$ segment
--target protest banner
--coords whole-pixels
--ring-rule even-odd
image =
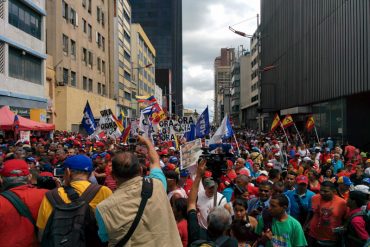
[[[94,133],[93,135],[100,135],[102,131],[107,136],[115,138],[119,138],[121,135],[121,133],[113,117],[113,113],[112,113],[111,109],[108,109],[100,111],[101,116],[97,129]]]
[[[186,169],[192,166],[196,165],[199,158],[202,153],[202,144],[201,139],[196,139],[196,140],[189,142],[186,143],[180,146],[180,153],[181,169]]]

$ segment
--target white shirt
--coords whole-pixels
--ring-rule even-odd
[[[177,189],[172,191],[168,193],[168,200],[172,200],[171,199],[174,194],[179,194],[181,198],[187,198],[187,195],[184,189],[183,188],[179,188]]]
[[[203,191],[199,191],[198,194],[197,207],[199,211],[198,216],[198,222],[201,227],[205,229],[207,229],[208,224],[207,223],[207,218],[209,213],[213,207],[214,202],[214,198],[212,196],[211,198],[207,197],[204,190]],[[221,193],[217,192],[217,202],[216,207],[220,206],[225,207],[223,206],[228,203],[226,199]]]

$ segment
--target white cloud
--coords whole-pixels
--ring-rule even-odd
[[[183,3],[183,59],[184,91],[183,93],[184,107],[190,109],[196,109],[199,113],[203,111],[208,104],[211,116],[213,116],[214,106],[214,90],[214,71],[213,67],[214,59],[220,55],[220,49],[225,47],[236,48],[240,45],[249,48],[249,40],[243,37],[237,35],[228,30],[228,26],[232,25],[236,29],[249,34],[253,34],[257,26],[257,21],[255,17],[259,11],[260,0],[200,0],[185,0]],[[246,19],[249,19],[237,25],[233,25]]]

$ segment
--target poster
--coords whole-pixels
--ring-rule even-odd
[[[30,143],[30,131],[20,131],[20,141],[24,143],[24,142],[28,141],[26,142]]]
[[[180,146],[180,153],[181,169],[186,169],[189,167],[196,165],[197,162],[199,158],[203,151],[202,150],[202,144],[201,139],[197,139],[195,140],[187,143]]]

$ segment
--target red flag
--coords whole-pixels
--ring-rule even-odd
[[[306,123],[306,126],[305,126],[308,132],[310,132],[313,128],[315,125],[314,119],[312,115],[310,116],[309,117]]]
[[[274,131],[280,124],[280,119],[278,114],[275,114],[271,127],[271,132],[275,132]]]
[[[127,143],[127,140],[130,134],[131,130],[131,125],[128,125],[124,130],[123,134],[122,135],[122,141],[123,143]]]

